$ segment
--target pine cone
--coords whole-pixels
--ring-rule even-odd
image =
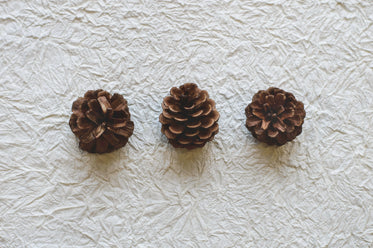
[[[100,89],[95,91],[90,90],[85,93],[84,97],[80,97],[73,103],[72,108],[73,113],[70,118],[69,124],[72,131],[80,140],[79,147],[83,150],[93,153],[105,153],[110,152],[125,146],[134,129],[134,124],[130,119],[130,115],[126,100],[124,99],[122,95],[115,93],[113,96],[109,93]]]
[[[247,119],[246,122],[246,126],[255,138],[270,145],[278,145],[280,146],[296,138],[302,131],[302,126],[306,114],[303,103],[299,101],[297,101],[293,94],[277,88],[272,87],[267,90],[261,90],[254,95],[251,103],[246,107],[245,111]]]
[[[162,133],[168,138],[170,143],[176,148],[184,148],[191,149],[204,146],[209,141],[211,141],[218,132],[219,128],[218,124],[219,114],[215,107],[215,102],[209,98],[207,91],[199,89],[197,85],[192,83],[187,83],[178,88],[176,87],[171,88],[170,93],[171,95],[164,98],[162,105],[163,111],[160,115],[159,119],[162,124]]]

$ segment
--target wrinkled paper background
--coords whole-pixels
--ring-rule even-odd
[[[0,5],[0,132],[1,136],[0,147],[0,243],[3,247],[372,247],[373,239],[373,55],[373,1],[295,1],[279,0],[227,1],[197,0],[123,1],[1,0]],[[107,155],[92,155],[79,150],[77,141],[68,125],[72,102],[86,91],[99,88],[123,94],[128,101],[135,127],[134,133],[126,147]],[[220,114],[220,133],[205,148],[191,151],[173,149],[161,134],[158,120],[162,100],[172,86],[177,86],[187,82],[195,82],[215,100]],[[245,128],[244,109],[256,91],[276,86],[292,92],[305,103],[307,114],[303,133],[293,142],[278,148],[257,143]]]

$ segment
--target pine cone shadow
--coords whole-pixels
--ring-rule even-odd
[[[175,173],[190,176],[198,176],[202,175],[206,164],[206,148],[197,148],[192,150],[182,149],[175,149],[171,154],[171,163],[170,165],[171,169],[175,171]]]
[[[272,168],[277,168],[290,165],[291,157],[292,144],[290,143],[287,144],[282,146],[269,145],[261,143],[257,147],[256,152],[257,150],[258,157],[260,157],[262,161],[266,163],[266,165]]]
[[[121,158],[120,154],[120,150],[109,153],[101,154],[88,154],[89,158],[88,160],[90,165],[90,166],[89,170],[104,180],[107,181],[109,180],[109,176],[114,173],[114,172],[119,170]]]

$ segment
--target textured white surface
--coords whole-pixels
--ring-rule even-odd
[[[373,239],[373,33],[373,1],[290,1],[286,0],[222,1],[191,0],[143,1],[71,1],[55,0],[47,1],[1,0],[0,5],[0,158],[0,247],[301,247],[372,247]],[[79,150],[77,141],[67,125],[72,102],[87,90],[99,88],[123,94],[128,101],[135,127],[134,134],[125,148],[107,155],[91,155]],[[221,114],[219,135],[204,148],[194,151],[174,150],[161,134],[158,120],[162,98],[167,95],[170,87],[193,81],[209,92]],[[307,114],[303,133],[294,141],[280,148],[272,147],[257,143],[246,130],[244,110],[254,93],[270,86],[277,86],[294,93],[297,98],[305,103]]]

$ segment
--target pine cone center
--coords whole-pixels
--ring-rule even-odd
[[[272,121],[277,121],[277,113],[269,112],[271,113],[268,113],[269,120]]]

